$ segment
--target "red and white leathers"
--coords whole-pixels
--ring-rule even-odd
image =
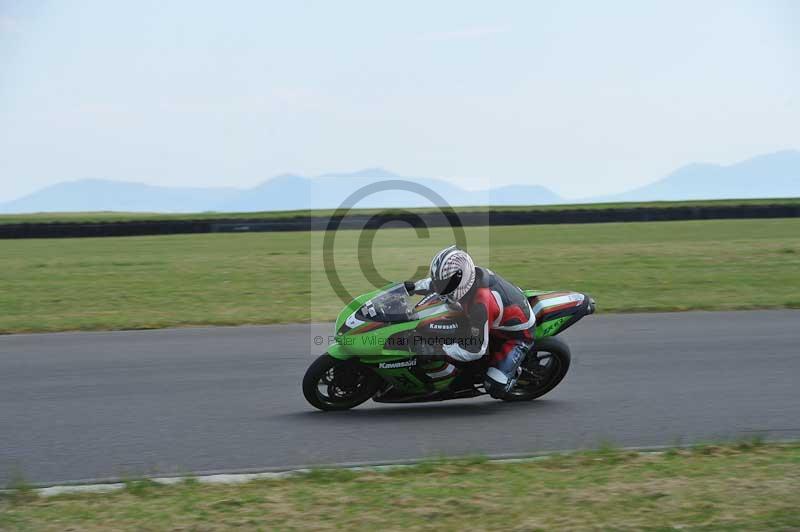
[[[475,283],[459,301],[467,318],[471,342],[456,343],[442,346],[444,351],[448,357],[458,361],[469,361],[478,359],[488,354],[490,358],[490,364],[486,374],[486,389],[492,396],[499,397],[511,389],[515,383],[517,370],[528,350],[534,345],[535,316],[526,297],[519,288],[488,269],[477,267]],[[423,293],[429,291],[430,279],[425,279],[415,283],[415,291]]]

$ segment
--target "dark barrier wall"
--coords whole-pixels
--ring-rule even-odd
[[[596,209],[577,209],[537,211],[502,211],[457,213],[463,226],[629,222],[725,219],[779,218],[800,217],[800,204],[794,205],[691,206]],[[329,218],[300,216],[295,218],[242,220],[222,219],[159,221],[140,221],[85,223],[32,223],[0,224],[0,238],[59,238],[190,234],[220,232],[256,232],[297,231],[324,229],[328,226]],[[390,215],[352,215],[342,218],[340,228],[362,228],[369,222],[371,227],[397,227],[407,225],[418,226],[421,220],[427,227],[446,226],[450,223],[443,215],[436,213],[421,213],[410,215],[398,214]]]

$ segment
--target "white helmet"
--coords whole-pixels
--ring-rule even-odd
[[[476,274],[474,263],[469,254],[453,245],[437,253],[430,264],[431,290],[453,301],[458,301],[465,296],[475,282]]]

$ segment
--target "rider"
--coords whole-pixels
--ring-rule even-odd
[[[518,369],[526,353],[533,345],[534,339],[535,317],[526,297],[519,288],[488,269],[475,266],[469,254],[455,246],[451,246],[435,254],[430,266],[430,277],[414,282],[407,282],[409,292],[421,294],[436,293],[452,304],[460,305],[468,319],[471,335],[475,341],[470,342],[446,344],[441,347],[449,358],[459,361],[477,360],[489,352],[490,362],[485,377],[485,389],[494,398],[504,398],[515,384]]]

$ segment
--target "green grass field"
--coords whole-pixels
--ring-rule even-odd
[[[0,224],[24,223],[71,222],[100,222],[172,220],[243,219],[282,219],[309,216],[320,216],[329,217],[334,213],[333,209],[321,210],[272,211],[235,213],[210,212],[169,214],[159,213],[124,212],[75,212],[19,214],[0,214]],[[745,199],[678,201],[639,202],[549,205],[519,206],[498,206],[494,207],[476,206],[453,207],[457,212],[485,212],[489,210],[499,212],[539,211],[570,210],[598,210],[620,208],[638,208],[657,207],[661,208],[684,207],[759,205],[800,205],[800,198],[765,198],[763,199]],[[393,209],[353,209],[352,214],[372,214],[390,211]],[[437,207],[429,208],[412,208],[407,210],[419,213],[440,211]]]
[[[332,320],[343,305],[330,288],[322,265],[321,232],[188,235],[145,237],[0,241],[0,332],[122,329],[211,324],[229,325]],[[526,288],[579,290],[597,298],[599,312],[775,308],[800,308],[800,219],[778,219],[575,225],[517,226],[467,229],[468,245],[476,260]],[[433,252],[453,241],[450,229],[432,229],[427,238],[419,238],[412,230],[390,229],[376,232],[373,248],[376,269],[384,278],[401,280],[413,277],[418,269],[427,264]],[[372,288],[359,269],[357,257],[359,231],[342,231],[337,234],[335,260],[344,285],[354,295]]]
[[[756,442],[722,446],[707,446],[647,456],[613,449],[549,457],[538,461],[518,463],[492,463],[478,459],[436,462],[385,472],[357,472],[350,470],[314,471],[307,475],[277,480],[262,480],[240,485],[208,485],[192,481],[166,487],[146,481],[127,482],[126,489],[114,493],[69,495],[38,499],[29,489],[9,494],[0,503],[0,529],[25,531],[72,530],[455,530],[707,530],[796,530],[800,528],[800,444],[764,445]]]

